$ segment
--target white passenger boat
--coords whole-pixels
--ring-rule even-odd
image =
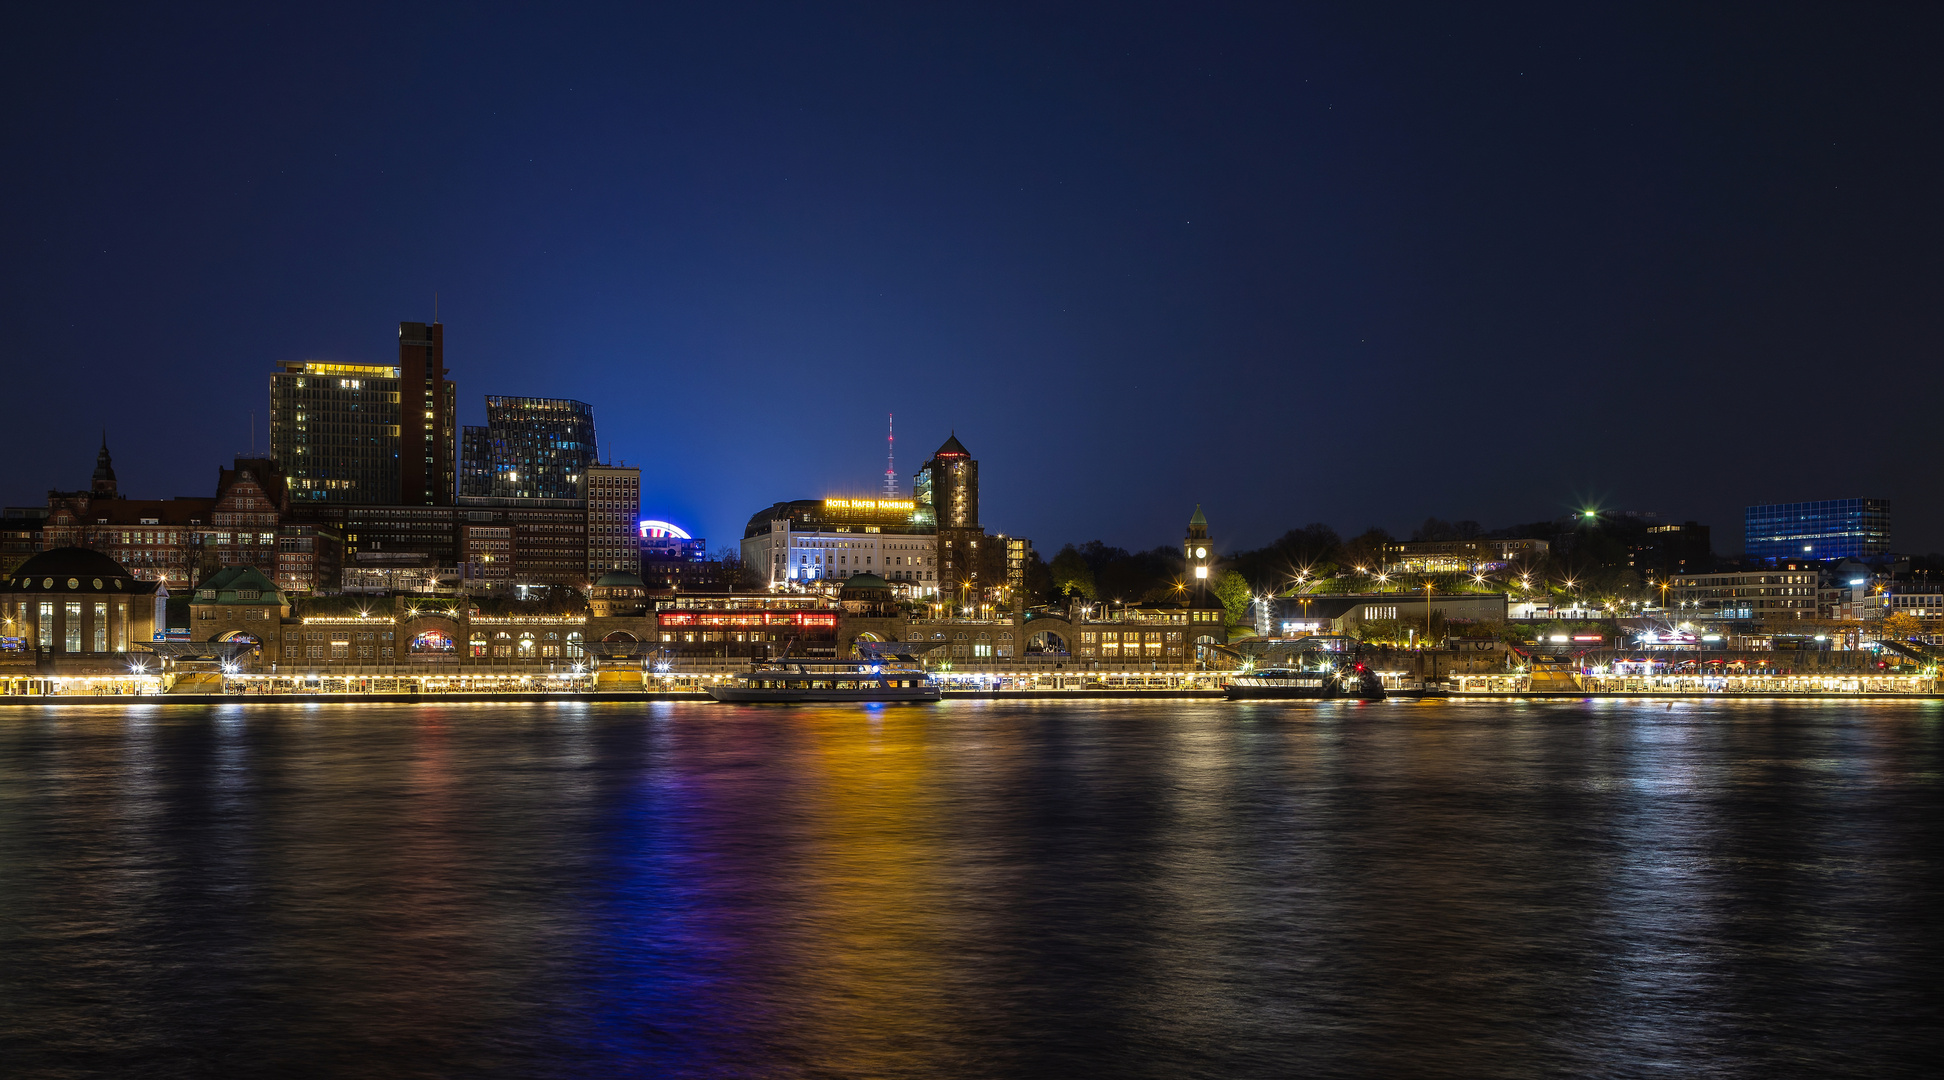
[[[1228,699],[1320,699],[1353,698],[1381,701],[1386,695],[1381,678],[1362,661],[1359,643],[1338,634],[1299,638],[1275,649],[1276,654],[1287,658],[1287,663],[1253,670],[1233,678],[1224,686]]]
[[[1287,698],[1310,699],[1359,698],[1366,700],[1382,700],[1386,695],[1380,678],[1359,664],[1339,670],[1263,669],[1232,678],[1225,687],[1226,695],[1230,700]]]
[[[794,662],[765,665],[736,675],[733,683],[708,686],[707,690],[716,700],[731,702],[927,702],[940,700],[940,688],[921,669],[892,667],[870,663]]]

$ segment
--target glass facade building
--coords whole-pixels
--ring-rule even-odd
[[[462,433],[461,495],[499,498],[582,499],[588,467],[597,461],[594,421],[590,404],[569,399],[487,396],[488,423],[483,427],[467,426]]]
[[[1745,555],[1752,559],[1866,559],[1890,554],[1890,505],[1888,500],[1863,498],[1749,506],[1745,511]]]

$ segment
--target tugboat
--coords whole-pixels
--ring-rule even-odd
[[[1359,652],[1349,639],[1337,637],[1313,637],[1293,642],[1291,664],[1259,669],[1232,679],[1224,689],[1229,700],[1271,699],[1302,699],[1323,700],[1349,698],[1373,701],[1387,697],[1381,679],[1361,658]]]
[[[737,675],[734,684],[708,686],[707,692],[718,701],[746,703],[765,702],[931,702],[940,700],[941,688],[918,669],[888,668],[868,662],[802,662],[767,664]]]

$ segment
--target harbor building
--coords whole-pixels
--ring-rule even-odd
[[[58,547],[32,556],[0,582],[0,682],[49,676],[125,675],[134,645],[152,640],[159,624],[158,596],[166,602],[167,590],[153,582],[141,581],[103,553],[78,547]]]

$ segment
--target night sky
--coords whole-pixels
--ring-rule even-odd
[[[212,495],[217,468],[264,436],[268,373],[279,359],[395,363],[398,321],[442,319],[464,423],[483,423],[485,393],[565,396],[594,403],[602,454],[645,466],[643,509],[723,544],[775,500],[876,491],[884,465],[884,414],[897,413],[899,471],[908,476],[953,429],[981,462],[983,524],[1056,547],[1093,538],[1136,549],[1175,542],[1197,502],[1225,547],[1256,546],[1307,522],[1404,532],[1428,515],[1508,526],[1595,504],[1712,523],[1718,551],[1737,552],[1745,503],[1867,495],[1891,498],[1899,551],[1944,550],[1937,490],[1944,173],[1939,5],[1506,7],[1213,7],[888,4],[624,7],[580,14],[476,5],[185,12],[159,6],[22,5],[0,37],[5,98],[0,333],[7,440],[0,501],[35,506],[49,487],[86,487],[103,425],[128,495]]]

